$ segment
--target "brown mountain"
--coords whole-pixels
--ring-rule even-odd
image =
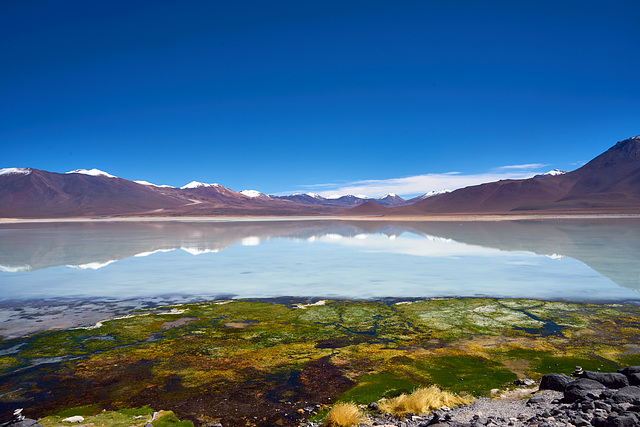
[[[46,218],[104,216],[193,216],[238,215],[304,215],[331,214],[346,207],[356,206],[367,201],[353,196],[345,196],[338,199],[306,196],[303,200],[296,196],[284,197],[267,196],[261,197],[250,197],[217,184],[208,184],[193,182],[181,188],[145,184],[115,177],[100,171],[78,171],[62,174],[33,169],[10,168],[0,170],[0,217],[31,218]],[[312,199],[312,204],[306,199]]]
[[[93,176],[76,173],[65,174],[53,173],[35,169],[23,169],[18,173],[7,173],[0,175],[0,217],[20,217],[31,218],[77,216],[106,215],[140,212],[166,208],[174,208],[185,204],[185,199],[161,193],[150,187],[123,179],[104,176]]]
[[[349,215],[357,216],[382,215],[386,215],[390,213],[390,209],[386,207],[380,205],[372,201],[368,201],[360,205],[340,212],[341,215],[351,216]]]
[[[448,193],[434,196],[409,206],[393,209],[390,213],[400,214],[459,213],[481,213],[519,211],[556,211],[635,212],[640,211],[640,135],[620,142],[579,169],[562,175],[546,176],[517,180],[505,180],[467,187]]]

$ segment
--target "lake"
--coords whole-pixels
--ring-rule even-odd
[[[419,299],[441,297],[497,297],[592,302],[640,303],[640,220],[591,220],[454,222],[314,220],[188,222],[183,221],[0,224],[0,336],[11,337],[46,329],[78,326],[135,309],[164,304],[228,298],[289,298],[313,301],[319,299]]]

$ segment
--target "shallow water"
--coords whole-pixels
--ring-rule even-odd
[[[455,222],[307,221],[86,223],[18,224],[0,226],[0,336],[56,327],[67,327],[101,319],[105,316],[148,305],[221,298],[250,298],[305,297],[359,299],[364,298],[499,297],[596,302],[640,302],[640,220]]]

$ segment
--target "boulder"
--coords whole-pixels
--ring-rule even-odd
[[[638,425],[636,417],[631,416],[619,415],[610,415],[601,426],[606,427],[633,427]]]
[[[566,386],[566,385],[573,381],[573,378],[561,374],[551,373],[543,376],[540,383],[539,390],[549,389],[547,390],[564,391]]]
[[[632,373],[626,375],[629,381],[629,384],[632,385],[640,385],[640,373]]]
[[[640,373],[640,366],[632,366],[628,367],[622,368],[618,370],[618,373],[623,373],[621,374],[627,375],[631,374]]]
[[[590,371],[584,371],[581,378],[585,378],[597,381],[604,385],[605,387],[610,388],[618,389],[629,385],[629,381],[626,375],[619,373],[605,373]]]
[[[634,386],[629,386],[619,389],[612,397],[613,400],[618,403],[633,403],[640,402],[640,387]]]
[[[579,379],[571,382],[566,385],[564,391],[564,400],[567,402],[574,402],[584,400],[591,400],[595,395],[599,395],[600,391],[605,388],[603,384],[597,381],[585,378],[579,378]]]

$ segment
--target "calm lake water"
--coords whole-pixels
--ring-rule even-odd
[[[457,222],[305,221],[163,222],[75,223],[0,225],[0,335],[11,336],[54,327],[67,327],[94,321],[135,308],[167,303],[228,298],[350,298],[505,297],[576,301],[639,303],[640,295],[640,220]]]

